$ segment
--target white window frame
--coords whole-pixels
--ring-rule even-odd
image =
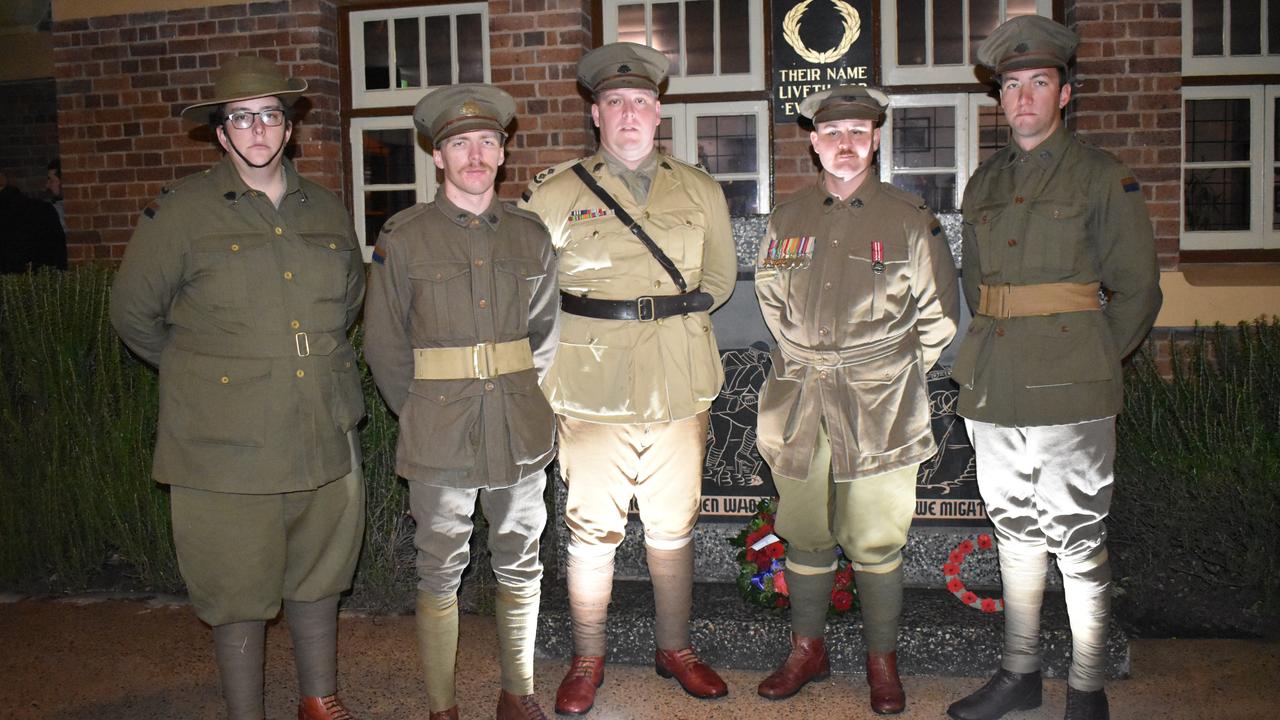
[[[482,61],[484,82],[491,82],[488,5],[485,1],[457,4],[354,11],[349,14],[348,23],[350,55],[349,60],[352,108],[374,108],[412,106],[432,90],[445,86],[407,88],[369,89],[365,87],[365,72],[364,24],[369,21],[388,20],[388,37],[389,69],[396,68],[395,19],[416,18],[420,40],[418,44],[419,62],[425,84],[427,63],[426,58],[425,17],[450,16],[451,35],[450,39],[451,77],[456,84],[459,72],[458,53],[457,15],[481,14]]]
[[[880,160],[880,179],[886,183],[891,183],[894,174],[938,174],[951,171],[951,168],[914,168],[895,171],[892,165],[893,141],[893,111],[898,108],[939,107],[952,106],[955,110],[955,130],[956,166],[954,170],[956,177],[954,207],[959,211],[967,181],[980,163],[978,143],[980,128],[977,118],[979,106],[995,107],[998,103],[986,94],[947,93],[943,94],[892,95],[881,131]]]
[[[365,191],[414,190],[419,203],[432,201],[437,190],[436,169],[430,152],[424,148],[411,116],[383,116],[378,117],[357,117],[350,120],[349,140],[351,151],[352,173],[352,208],[354,227],[367,264],[371,260],[373,247],[365,236]],[[363,132],[374,130],[396,130],[407,129],[414,133],[414,164],[415,182],[394,184],[365,184],[364,176]]]
[[[671,154],[689,164],[698,164],[697,120],[705,116],[754,115],[756,119],[756,160],[757,168],[756,172],[722,173],[712,173],[712,177],[718,181],[753,180],[757,181],[757,204],[759,214],[767,214],[771,211],[770,197],[769,128],[769,101],[744,101],[678,104],[661,104],[661,116],[672,120]]]
[[[1179,182],[1179,207],[1180,247],[1184,250],[1280,249],[1280,232],[1273,228],[1273,176],[1277,161],[1277,149],[1274,142],[1274,128],[1277,121],[1274,108],[1276,99],[1280,94],[1280,86],[1244,85],[1240,86],[1187,86],[1183,88],[1182,159]],[[1186,229],[1185,172],[1196,167],[1250,167],[1250,210],[1248,230],[1221,231],[1191,231]],[[1189,163],[1186,157],[1186,104],[1192,100],[1243,99],[1250,101],[1250,151],[1248,160],[1231,162]]]
[[[1261,1],[1261,55],[1235,56],[1230,54],[1230,0],[1226,0],[1223,5],[1223,56],[1197,56],[1193,54],[1194,31],[1192,19],[1192,0],[1182,0],[1182,48],[1183,60],[1182,75],[1187,76],[1212,75],[1268,74],[1280,73],[1280,55],[1268,54],[1269,41],[1268,34],[1268,1]]]
[[[881,15],[881,66],[883,70],[883,84],[888,85],[923,85],[979,82],[972,65],[967,60],[971,54],[969,44],[969,0],[925,0],[925,42],[928,61],[924,65],[914,66],[898,66],[897,61],[898,50],[897,37],[898,18],[897,11],[897,0],[880,0],[879,4]],[[950,2],[964,2],[963,18],[964,57],[967,61],[961,64],[933,64],[931,60],[933,49],[933,7],[936,2]],[[1051,18],[1053,0],[1035,0],[1037,14]],[[1000,19],[1005,20],[1007,11],[1006,0],[1000,0]]]
[[[685,47],[685,33],[679,35],[681,68],[672,68],[665,94],[702,93],[716,93],[763,90],[765,86],[764,53],[764,28],[762,0],[715,0],[715,18],[712,29],[716,51],[714,61],[717,72],[709,75],[684,77]],[[720,15],[724,5],[745,5],[748,13],[750,71],[746,73],[722,74],[718,72],[720,61]],[[652,5],[679,2],[680,28],[685,28],[685,0],[602,0],[603,42],[616,42],[618,35],[618,5],[645,4],[646,45],[651,43]]]

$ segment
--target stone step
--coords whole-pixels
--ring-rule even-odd
[[[907,588],[897,661],[902,674],[918,675],[986,677],[998,668],[1003,620],[999,614],[985,614],[967,607],[946,591]],[[695,583],[693,597],[692,640],[701,657],[714,667],[771,671],[786,655],[789,648],[790,619],[788,611],[770,611],[746,604],[734,585],[725,583]],[[652,664],[654,655],[654,607],[650,585],[641,581],[616,581],[608,622],[609,662],[641,665]],[[564,584],[552,581],[544,587],[538,626],[538,648],[540,657],[567,660],[572,654],[571,624]],[[1048,677],[1066,677],[1070,656],[1070,636],[1062,593],[1049,592],[1045,599],[1042,623],[1044,670]],[[863,673],[865,652],[859,616],[853,613],[828,621],[827,641],[833,670],[838,673]],[[1130,668],[1128,638],[1114,622],[1108,635],[1108,678],[1127,678]]]

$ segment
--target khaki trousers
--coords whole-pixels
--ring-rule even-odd
[[[594,423],[557,415],[560,469],[567,486],[566,523],[576,545],[616,547],[624,538],[627,511],[633,496],[636,500],[647,538],[676,539],[689,537],[698,517],[709,413],[704,411],[692,417],[670,422],[635,424],[614,424]]]

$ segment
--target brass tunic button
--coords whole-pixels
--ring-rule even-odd
[[[302,378],[305,374],[303,370],[299,369],[295,373],[298,378]]]
[[[336,250],[338,248],[337,247],[336,243],[329,243],[328,247],[332,250]]]
[[[654,288],[659,288],[661,285],[661,281],[659,280],[655,280],[653,284]]]
[[[710,327],[708,326],[703,326],[702,329],[704,333],[705,334],[710,332]]]
[[[472,219],[469,224],[472,227],[476,227],[480,225],[480,221],[477,219]]]
[[[446,401],[446,396],[442,395],[438,395],[438,402],[442,403]]]
[[[344,364],[345,369],[346,368],[350,368],[352,367],[352,363],[350,361],[346,361]]]
[[[832,288],[832,283],[829,281],[824,283],[824,289],[828,289]]]
[[[288,280],[292,280],[293,278],[293,273],[290,271],[285,271],[283,274],[284,279]]]
[[[479,308],[483,309],[487,308],[487,301],[483,298],[479,300],[478,304]]]
[[[822,370],[819,374],[820,379],[824,380],[828,378],[828,371],[824,370]]]
[[[278,226],[274,228],[274,231],[277,236],[281,236],[284,232],[282,228]]]
[[[832,246],[837,246],[839,245],[839,241],[837,240],[833,240],[832,242]]]
[[[1010,239],[1009,239],[1007,243],[1009,247],[1015,247],[1017,244],[1017,240],[1012,238]]]
[[[300,328],[300,322],[296,320],[292,320],[294,321],[291,321],[290,326],[292,329],[296,329]]]
[[[491,381],[485,383],[484,387],[486,391],[493,391],[495,388],[495,384]]]
[[[234,243],[230,245],[230,250],[233,252],[238,252],[240,249],[240,245]]]
[[[1005,334],[1005,328],[1002,326],[998,326],[995,332],[998,337],[1003,337]]]
[[[230,380],[228,376],[222,376],[219,381],[223,384],[227,384],[231,381]]]
[[[1024,203],[1024,197],[1019,195],[1020,196],[1015,196],[1014,201],[1016,204],[1020,204]]]
[[[477,267],[483,267],[484,263],[484,259],[476,259],[473,264]]]
[[[824,327],[819,329],[819,334],[823,336],[827,335],[830,331],[826,328]]]

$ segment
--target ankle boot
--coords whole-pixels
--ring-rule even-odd
[[[869,652],[866,659],[867,682],[870,687],[870,704],[874,712],[881,715],[901,713],[905,707],[905,693],[896,666],[896,650],[885,653]]]
[[[1103,689],[1092,691],[1080,691],[1067,685],[1067,699],[1064,720],[1109,720],[1109,710],[1107,698]]]
[[[792,650],[782,665],[758,685],[758,695],[771,700],[781,700],[795,695],[803,686],[812,681],[827,679],[830,674],[830,664],[823,637],[803,637],[792,634]]]
[[[499,697],[496,714],[497,720],[549,720],[532,694],[520,696],[501,690]]]
[[[1001,668],[981,689],[948,707],[948,715],[955,720],[995,720],[1014,710],[1028,710],[1040,707],[1042,700],[1042,682],[1040,670],[1029,673],[1015,673]]]
[[[555,705],[555,713],[563,715],[581,715],[586,713],[593,707],[596,691],[603,683],[604,656],[574,656],[568,671],[562,680],[557,691]]]

